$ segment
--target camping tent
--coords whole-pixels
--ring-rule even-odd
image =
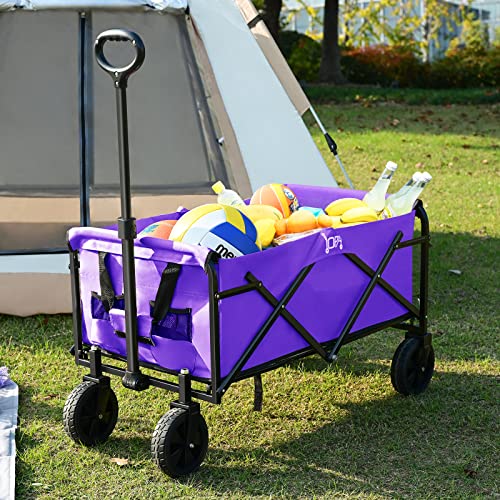
[[[337,185],[301,118],[310,105],[249,0],[0,0],[0,259],[0,313],[23,314],[68,312],[71,308],[65,236],[67,228],[77,225],[108,225],[119,215],[115,101],[108,77],[95,66],[92,43],[99,32],[112,27],[128,28],[139,33],[146,44],[146,62],[140,72],[132,78],[128,91],[133,201],[134,216],[141,217],[173,211],[180,205],[188,207],[214,200],[209,186],[217,179],[246,196],[268,181],[330,186]],[[131,57],[125,47],[111,47],[110,59],[119,63]]]

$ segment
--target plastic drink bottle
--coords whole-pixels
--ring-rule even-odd
[[[430,181],[432,177],[427,171],[420,175],[420,179],[402,196],[388,201],[383,213],[383,217],[387,218],[405,214],[410,212],[413,208],[414,204],[422,192],[425,187]]]
[[[213,190],[217,195],[217,201],[219,204],[231,206],[235,207],[245,205],[245,203],[238,193],[232,190],[225,188],[224,184],[220,180],[211,186]]]
[[[373,188],[364,196],[363,200],[366,204],[377,212],[381,212],[385,206],[385,197],[392,178],[397,168],[397,164],[391,161],[388,161],[382,174]]]
[[[410,179],[405,185],[400,188],[400,190],[393,194],[388,197],[385,201],[385,205],[387,206],[387,204],[391,202],[395,199],[405,195],[408,191],[415,183],[419,181],[423,173],[416,171]]]

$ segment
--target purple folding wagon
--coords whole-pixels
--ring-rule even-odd
[[[122,214],[115,229],[75,228],[68,232],[72,285],[74,349],[75,362],[91,371],[69,396],[64,409],[64,426],[71,439],[89,446],[107,441],[117,422],[118,404],[107,374],[119,375],[125,387],[139,391],[155,386],[179,393],[179,397],[159,422],[152,437],[152,455],[159,467],[173,478],[188,474],[200,466],[208,449],[208,430],[199,405],[193,398],[217,404],[232,383],[254,376],[256,410],[262,405],[262,374],[300,357],[318,353],[328,363],[336,360],[341,346],[388,327],[406,330],[406,337],[395,352],[391,368],[393,388],[404,395],[422,393],[431,381],[435,356],[427,329],[429,222],[421,201],[409,215],[341,229],[325,229],[278,247],[234,259],[222,259],[210,249],[154,238],[136,239],[136,234],[155,221],[179,218],[184,211],[135,221],[131,214],[125,90],[128,77],[139,68],[144,51],[140,38],[131,32],[113,29],[100,35],[96,43],[97,62],[113,76],[121,120],[120,167]],[[290,185],[303,205],[324,207],[337,198],[364,196],[362,191],[294,185]],[[132,41],[138,53],[135,61],[126,68],[113,68],[102,56],[102,47],[107,40]],[[418,305],[414,304],[412,267],[414,245],[420,247],[420,272]],[[191,380],[205,383],[205,390],[191,388]],[[420,222],[420,236],[414,237],[415,216]],[[158,376],[145,375],[140,368],[154,369]]]

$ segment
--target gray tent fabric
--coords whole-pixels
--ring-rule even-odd
[[[0,500],[14,500],[15,496],[15,457],[16,453],[15,438],[15,433],[17,426],[18,396],[18,386],[13,381],[9,380],[6,385],[0,388]]]
[[[335,185],[335,180],[283,86],[283,75],[278,77],[251,32],[236,0],[0,0],[0,215],[0,312],[20,315],[71,312],[65,234],[69,225],[109,225],[119,215],[116,113],[110,79],[97,67],[93,55],[94,39],[100,30],[116,27],[128,28],[141,34],[147,47],[146,62],[129,87],[129,127],[133,214],[138,218],[174,211],[180,205],[191,207],[216,200],[210,185],[217,179],[246,197],[263,184],[280,181],[301,184]],[[120,63],[131,48],[126,44],[109,44],[111,61]],[[17,300],[20,292],[26,300]]]
[[[1,81],[0,110],[0,148],[1,152],[0,191],[5,192],[20,186],[30,186],[32,192],[43,193],[49,186],[71,188],[78,194],[80,181],[79,174],[78,67],[78,39],[74,31],[78,21],[78,12],[50,12],[26,13],[17,11],[0,17],[0,44],[1,48],[0,67]],[[35,40],[43,40],[44,44],[34,43]]]
[[[28,10],[57,9],[96,9],[100,8],[111,9],[144,8],[149,8],[164,12],[184,11],[187,7],[187,0],[0,0],[0,10],[12,10],[18,8]]]

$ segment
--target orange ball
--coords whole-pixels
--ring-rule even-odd
[[[138,236],[139,238],[146,237],[152,237],[164,239],[169,239],[170,234],[174,226],[177,222],[177,220],[162,220],[154,223],[148,226],[140,232]]]
[[[269,205],[278,209],[283,215],[286,218],[298,209],[299,205],[297,198],[291,189],[281,184],[274,183],[276,184],[270,184],[260,187],[253,195],[250,201],[250,204]]]

